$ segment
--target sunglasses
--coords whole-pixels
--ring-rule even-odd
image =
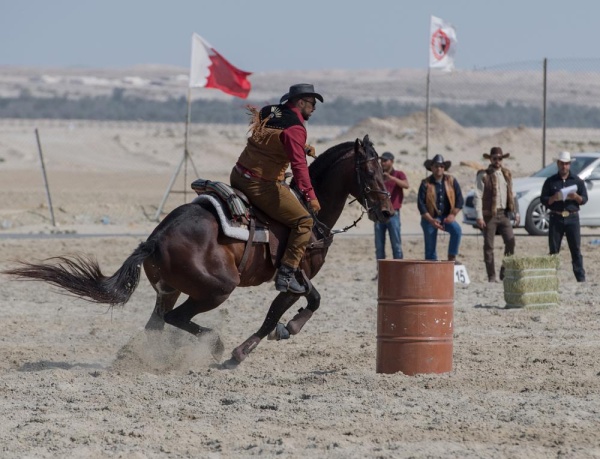
[[[304,101],[312,105],[314,109],[315,106],[316,108],[316,100],[314,101],[309,100],[305,99],[301,99]]]

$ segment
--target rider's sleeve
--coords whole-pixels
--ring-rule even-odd
[[[288,155],[294,179],[305,200],[308,201],[317,199],[310,180],[304,147],[307,139],[306,129],[302,126],[296,125],[285,129],[281,134],[281,140]]]

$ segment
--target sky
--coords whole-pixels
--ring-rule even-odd
[[[236,0],[0,0],[0,66],[116,68],[156,64],[189,68],[191,33],[197,32],[236,67],[253,73],[294,70],[427,68],[430,15],[439,17],[455,26],[458,42],[454,64],[457,69],[482,68],[544,59],[600,57],[600,50],[594,34],[600,15],[600,0],[545,1],[541,0],[412,0]]]

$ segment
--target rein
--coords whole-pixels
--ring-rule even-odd
[[[361,214],[352,224],[348,225],[341,229],[332,229],[318,219],[317,215],[310,208],[309,211],[315,223],[315,228],[322,238],[313,243],[309,244],[307,248],[317,248],[328,247],[332,244],[334,235],[346,232],[352,228],[357,226],[358,223],[371,208],[368,201],[368,194],[373,193],[386,194],[389,198],[390,192],[378,190],[373,190],[368,186],[362,186],[360,166],[371,161],[378,161],[377,155],[360,161],[355,153],[355,170],[358,185],[361,191],[360,199],[356,198],[349,202],[349,204],[359,201],[362,206]]]

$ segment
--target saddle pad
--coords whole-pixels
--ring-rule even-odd
[[[243,219],[247,222],[250,218],[247,205],[234,190],[231,186],[222,182],[206,180],[207,179],[197,179],[191,184],[191,188],[198,194],[211,193],[215,194],[225,202],[226,202],[234,219],[240,221]]]
[[[193,202],[210,203],[218,214],[222,229],[225,235],[232,238],[244,241],[247,241],[249,237],[249,231],[246,225],[242,226],[233,226],[222,207],[221,201],[217,198],[209,194],[202,194],[194,198]],[[269,243],[269,232],[264,228],[256,226],[255,230],[254,237],[252,242],[263,243]]]

